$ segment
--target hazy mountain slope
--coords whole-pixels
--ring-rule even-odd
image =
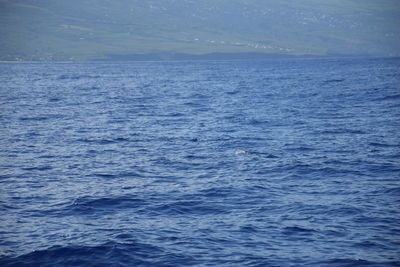
[[[400,2],[396,0],[328,0],[324,1],[308,0],[138,0],[0,0],[0,58],[8,60],[21,59],[89,59],[105,58],[109,55],[155,53],[159,52],[201,54],[217,52],[231,53],[242,52],[254,52],[297,55],[310,54],[318,55],[339,54],[400,55]]]

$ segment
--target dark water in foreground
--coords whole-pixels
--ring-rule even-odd
[[[304,59],[294,60],[216,62],[57,63],[0,63],[0,70],[0,221],[0,266],[192,266],[400,266],[400,59]]]

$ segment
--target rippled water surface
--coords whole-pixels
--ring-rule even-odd
[[[0,266],[192,266],[400,266],[400,59],[289,59],[287,60],[214,62],[42,63],[0,63]]]

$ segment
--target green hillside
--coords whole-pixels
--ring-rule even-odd
[[[149,54],[165,55],[179,53],[198,55],[213,53],[260,53],[284,55],[328,55],[332,54],[355,55],[400,56],[400,2],[396,0],[328,0],[324,1],[306,0],[154,0],[0,0],[0,60],[81,60],[106,59],[115,56],[122,58],[126,55]]]

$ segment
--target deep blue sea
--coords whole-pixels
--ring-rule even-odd
[[[400,266],[400,59],[358,58],[332,59],[277,59],[265,61],[92,62],[0,63],[0,266],[389,266]]]

